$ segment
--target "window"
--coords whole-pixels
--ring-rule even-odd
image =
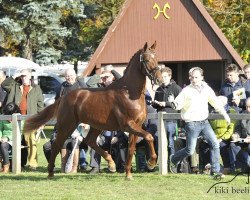
[[[59,81],[52,77],[48,76],[38,76],[38,82],[43,92],[43,94],[54,94],[60,89],[61,83]]]

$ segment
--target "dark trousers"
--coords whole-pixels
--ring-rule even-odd
[[[107,138],[109,139],[105,140],[104,144],[99,146],[103,149],[103,150],[109,152],[107,153],[111,154],[112,158],[114,161],[116,165],[116,169],[118,172],[122,172],[126,169],[125,168],[127,153],[127,140],[117,140],[119,141],[115,144],[111,145],[110,140],[111,142],[111,138]],[[95,150],[91,149],[90,154],[90,166],[93,167],[100,169],[101,157]]]
[[[9,164],[9,158],[11,149],[11,145],[7,142],[0,142],[0,150],[2,157],[3,161],[3,165],[5,165]]]
[[[220,152],[224,168],[230,168],[230,162],[229,147],[231,142],[228,140],[222,140],[220,143]]]
[[[147,164],[146,166],[147,161],[150,157],[150,149],[148,144],[146,140],[144,138],[143,140],[136,144],[136,170],[139,171],[146,171],[147,169]],[[156,154],[158,155],[158,137],[154,135],[154,146]]]
[[[242,143],[231,143],[230,146],[230,162],[233,170],[235,170],[237,168],[242,168],[240,169],[244,170],[250,167],[250,153],[249,155],[250,149],[250,144]]]
[[[199,167],[202,172],[204,170],[206,165],[211,162],[210,157],[211,157],[210,153],[209,144],[205,142],[202,140],[200,140],[199,147]]]
[[[5,142],[7,143],[1,143],[0,141],[0,153],[3,160],[3,165],[9,164],[11,162],[9,161],[13,159],[11,157],[12,155],[12,147],[9,143]],[[21,166],[23,167],[25,166],[27,162],[27,158],[28,152],[27,148],[22,148],[21,151]],[[22,138],[21,145],[26,146],[23,136]]]

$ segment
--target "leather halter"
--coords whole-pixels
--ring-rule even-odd
[[[153,69],[149,69],[147,63],[149,62],[144,60],[143,55],[148,54],[152,55],[152,53],[142,53],[144,54],[140,54],[140,62],[141,62],[143,67],[144,67],[146,74],[144,75],[148,76],[151,81],[152,86],[156,84],[156,80],[155,73],[161,69],[157,66],[156,65]]]

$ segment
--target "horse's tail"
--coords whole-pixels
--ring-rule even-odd
[[[58,107],[60,103],[62,97],[61,97],[58,99],[52,104],[43,109],[42,111],[30,117],[26,120],[23,128],[23,132],[26,134],[28,134],[35,130],[36,130],[47,122],[51,119],[56,117],[58,109]]]

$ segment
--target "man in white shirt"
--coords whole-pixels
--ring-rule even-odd
[[[173,108],[177,110],[181,110],[181,114],[182,118],[185,122],[185,127],[187,135],[186,147],[178,151],[170,157],[170,170],[174,173],[176,173],[176,165],[184,158],[193,154],[195,150],[196,145],[198,136],[201,135],[207,141],[210,146],[211,156],[211,175],[215,178],[222,178],[224,175],[220,172],[220,168],[219,159],[220,158],[219,145],[214,132],[211,127],[207,119],[209,114],[208,107],[208,103],[212,105],[219,113],[223,115],[226,121],[230,124],[230,119],[223,106],[218,100],[214,92],[203,80],[203,71],[200,67],[195,67],[192,71],[190,80],[191,84],[185,87],[181,92],[175,99],[169,97],[169,101],[173,103],[172,104]]]

